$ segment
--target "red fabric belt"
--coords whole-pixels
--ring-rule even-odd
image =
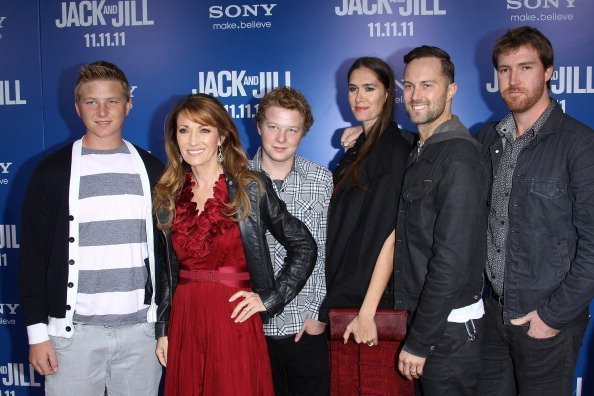
[[[246,266],[236,267],[235,265],[230,267],[222,267],[217,270],[206,270],[202,269],[194,270],[190,270],[180,269],[179,277],[182,284],[187,282],[198,281],[217,282],[230,287],[245,289],[251,289],[251,284],[250,277]]]

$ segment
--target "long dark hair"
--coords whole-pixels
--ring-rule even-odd
[[[349,167],[335,185],[334,192],[338,191],[349,179],[353,179],[355,185],[362,188],[360,181],[360,172],[362,163],[369,152],[374,146],[381,135],[389,126],[393,121],[395,113],[395,95],[396,89],[394,72],[390,66],[386,62],[379,58],[375,57],[361,57],[356,60],[348,71],[348,81],[354,71],[361,68],[366,68],[374,73],[387,92],[387,97],[380,114],[378,118],[369,131],[364,131],[366,137],[365,141],[361,147],[358,157]]]

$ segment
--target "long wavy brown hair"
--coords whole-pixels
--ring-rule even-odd
[[[155,187],[153,210],[165,209],[174,214],[175,198],[185,182],[186,174],[191,170],[189,165],[182,160],[177,140],[177,120],[179,115],[183,114],[195,122],[205,125],[216,127],[220,135],[224,138],[221,148],[224,160],[221,164],[226,174],[237,182],[237,191],[229,205],[228,216],[236,216],[240,219],[245,219],[251,211],[250,201],[245,188],[249,184],[255,181],[262,188],[261,180],[255,172],[250,170],[247,156],[241,144],[237,129],[227,111],[218,100],[205,94],[191,94],[177,103],[167,116],[164,139],[167,158],[167,167]],[[171,228],[173,216],[170,216],[170,222],[158,225],[160,229],[167,230]]]

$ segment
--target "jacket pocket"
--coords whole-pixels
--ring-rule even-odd
[[[427,195],[432,191],[435,186],[437,182],[436,180],[426,179],[421,182],[414,184],[408,187],[403,191],[402,195],[404,200],[408,202],[416,201]]]
[[[421,182],[408,186],[402,193],[402,197],[405,203],[406,221],[407,227],[414,228],[420,228],[430,223],[433,223],[435,219],[435,206],[434,199],[432,198],[437,184],[437,180],[426,179]]]
[[[565,182],[546,180],[541,180],[537,179],[532,181],[530,187],[530,192],[540,197],[547,199],[556,199],[563,196],[567,194],[566,184]]]
[[[569,196],[567,180],[537,178],[520,178],[514,188],[518,190],[513,192],[510,201],[510,224],[523,225],[528,232],[520,231],[530,239],[535,236],[548,235],[560,236],[572,234],[574,227],[572,223],[572,202]]]
[[[564,279],[569,269],[571,259],[569,255],[567,244],[567,240],[551,235],[534,236],[530,242],[530,255],[526,259],[526,264],[530,269],[530,285],[525,288],[532,289],[551,290],[557,287],[559,283]]]
[[[557,275],[560,279],[564,278],[570,267],[571,258],[570,258],[567,244],[567,240],[560,240],[555,237],[554,242],[556,245],[556,250],[558,254],[558,264]]]

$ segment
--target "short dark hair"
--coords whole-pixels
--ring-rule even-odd
[[[413,49],[406,54],[403,59],[405,64],[409,63],[415,59],[433,57],[438,58],[441,62],[441,66],[442,73],[452,84],[455,80],[455,67],[448,53],[440,48],[433,46],[423,45]]]
[[[314,120],[310,106],[306,99],[302,93],[290,87],[283,87],[285,86],[275,88],[264,96],[258,106],[258,109],[255,120],[257,125],[260,125],[264,120],[266,110],[274,106],[286,109],[298,111],[303,117],[303,128],[304,136],[313,124]]]
[[[502,36],[498,38],[495,44],[492,55],[492,61],[493,65],[497,70],[498,64],[498,56],[520,48],[521,46],[528,45],[534,48],[537,52],[542,64],[545,69],[553,65],[554,59],[554,53],[552,45],[548,38],[535,28],[528,26],[523,26],[518,28],[509,30]]]
[[[87,82],[99,80],[114,80],[120,83],[126,101],[130,101],[130,88],[129,83],[123,71],[114,64],[106,61],[96,61],[82,67],[77,75],[74,95],[75,93],[75,101],[80,100],[80,89],[82,84]]]

